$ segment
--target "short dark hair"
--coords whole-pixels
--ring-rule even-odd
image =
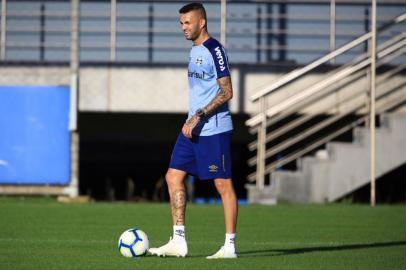
[[[179,8],[179,13],[182,14],[184,14],[194,10],[199,10],[203,18],[206,22],[207,25],[207,20],[206,11],[204,7],[201,3],[195,2],[193,3],[191,3],[184,6],[180,9]]]

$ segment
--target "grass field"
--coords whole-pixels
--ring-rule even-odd
[[[240,258],[236,260],[206,260],[205,256],[216,251],[223,241],[223,222],[221,205],[189,205],[187,215],[187,236],[189,248],[189,256],[185,258],[161,258],[148,256],[138,259],[130,259],[122,257],[117,250],[117,239],[124,230],[135,226],[144,230],[149,236],[151,245],[156,246],[167,242],[171,233],[169,206],[165,204],[135,203],[115,203],[61,204],[50,198],[18,198],[0,197],[0,269],[42,269],[190,269],[236,269],[347,269],[406,269],[406,206],[379,206],[374,208],[364,205],[336,204],[323,206],[315,205],[280,205],[271,207],[254,205],[241,206],[239,210],[237,245]]]

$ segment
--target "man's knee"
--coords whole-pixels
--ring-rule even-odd
[[[169,187],[183,184],[184,179],[186,175],[186,173],[185,172],[173,169],[169,169],[166,174],[165,177],[167,183]]]
[[[232,179],[227,180],[223,179],[217,179],[213,182],[215,182],[215,186],[220,195],[222,195],[232,193],[234,192],[233,186],[231,180]]]

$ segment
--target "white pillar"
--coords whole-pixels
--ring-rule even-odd
[[[80,0],[71,0],[71,42],[70,73],[71,80],[70,85],[70,108],[69,129],[71,133],[71,180],[69,186],[65,191],[66,194],[72,197],[78,196],[79,161],[79,135],[77,131],[78,96],[79,82],[79,55],[80,51],[79,44],[79,31],[80,9]]]
[[[116,60],[116,29],[117,7],[117,0],[111,0],[111,11],[110,38],[110,61],[113,62]]]
[[[226,47],[226,26],[227,8],[227,0],[221,0],[221,22],[220,37],[220,41],[224,47],[225,49]]]
[[[334,51],[336,46],[336,2],[335,0],[331,0],[330,5],[330,52]],[[335,61],[334,57],[333,59],[329,60],[331,61],[329,62],[333,64]]]
[[[71,0],[71,30],[70,67],[70,75],[71,79],[70,90],[71,88],[70,116],[69,127],[70,131],[77,131],[77,115],[78,105],[77,103],[79,75],[79,18],[80,0]]]
[[[0,33],[1,31],[0,40],[0,61],[4,61],[6,57],[6,43],[7,19],[7,2],[6,0],[2,0],[1,3],[1,26]]]
[[[370,133],[371,131],[370,140],[370,148],[371,146],[370,161],[371,186],[370,195],[370,200],[371,206],[375,206],[376,202],[375,177],[376,179],[376,152],[375,123],[375,107],[376,85],[376,31],[377,9],[377,5],[376,0],[372,0],[372,7],[371,30],[371,51],[371,73],[370,80],[371,78],[370,97],[371,104],[370,107]]]

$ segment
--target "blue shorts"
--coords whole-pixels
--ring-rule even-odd
[[[195,136],[191,139],[187,138],[180,132],[173,150],[169,167],[175,169],[181,170],[196,176],[201,180],[221,178],[226,179],[231,178],[231,141],[232,131],[226,132],[210,136]]]

